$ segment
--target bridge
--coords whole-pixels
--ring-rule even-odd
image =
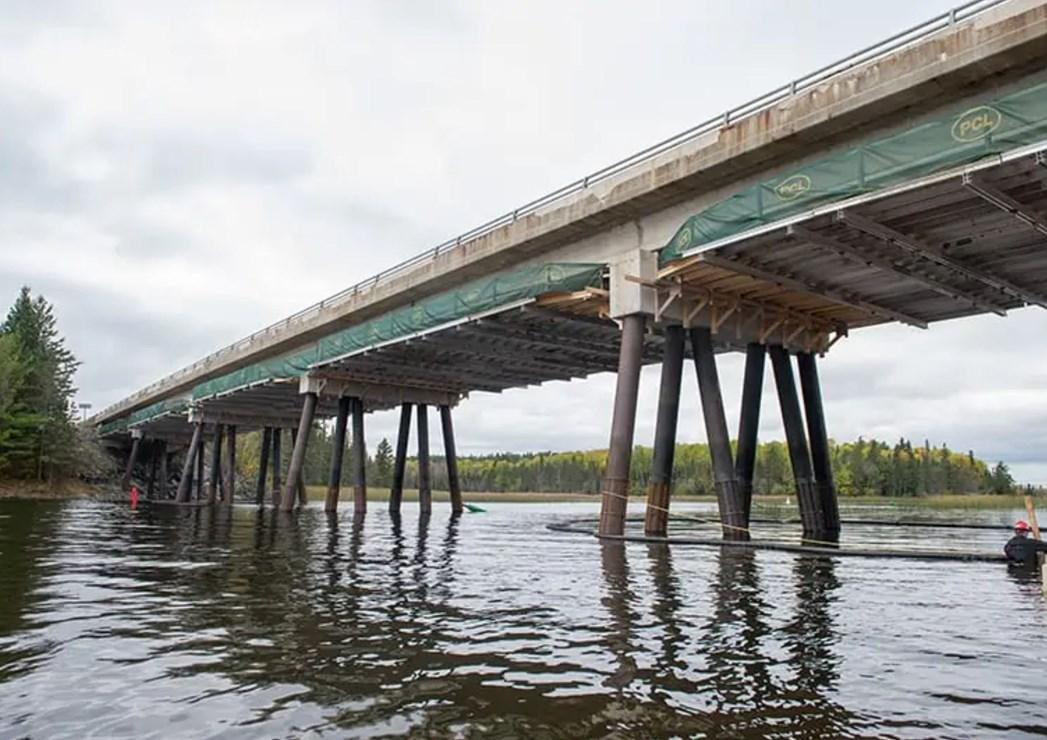
[[[679,401],[685,359],[695,364],[725,538],[747,538],[762,378],[770,356],[790,455],[805,538],[836,539],[840,527],[816,362],[857,329],[893,321],[925,329],[936,321],[1047,304],[1047,195],[1047,0],[981,0],[964,5],[753,100],[482,225],[236,342],[132,394],[92,417],[104,437],[127,457],[123,486],[139,473],[153,498],[194,505],[233,501],[236,432],[263,431],[262,462],[254,501],[289,511],[305,500],[301,473],[313,423],[322,417],[336,420],[327,510],[338,507],[346,431],[352,423],[354,511],[366,511],[364,427],[368,411],[401,408],[390,507],[399,510],[412,420],[417,417],[420,502],[424,511],[431,509],[428,410],[439,411],[453,510],[461,511],[451,411],[461,402],[483,403],[477,394],[605,372],[618,373],[599,533],[615,537],[624,531],[640,368],[658,362],[662,371],[645,532],[666,535]],[[714,356],[727,351],[746,352],[742,405],[733,451]],[[293,449],[286,471],[281,466],[282,430],[290,430]],[[180,467],[176,490],[167,490],[168,464]],[[210,438],[210,467],[205,487],[206,439]]]

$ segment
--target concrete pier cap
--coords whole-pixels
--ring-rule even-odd
[[[618,319],[635,314],[654,315],[656,311],[656,291],[649,285],[658,279],[658,253],[641,248],[636,248],[613,259],[610,263],[610,318]]]
[[[357,382],[347,378],[331,377],[320,374],[307,374],[300,377],[299,394],[315,393],[319,396],[338,398],[345,397],[360,398],[368,407],[389,408],[405,403],[455,407],[467,396],[458,393],[436,390],[414,388],[403,386]]]

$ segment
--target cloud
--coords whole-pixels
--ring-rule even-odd
[[[232,341],[504,211],[949,7],[947,0],[920,5],[893,0],[826,15],[820,3],[560,3],[432,3],[114,2],[5,3],[0,15],[0,303],[26,281],[55,301],[62,327],[84,365],[79,376],[82,396],[98,408]],[[1031,479],[1047,482],[1044,313],[1029,309],[1008,317],[951,321],[924,332],[898,327],[861,330],[837,346],[821,365],[831,435],[840,439],[868,436],[923,439],[1014,463]],[[472,396],[455,420],[463,451],[592,448],[606,445],[614,377],[605,373],[584,381]],[[636,441],[651,442],[659,369],[644,371]],[[680,426],[681,440],[704,439],[692,371],[687,371]],[[740,393],[742,357],[724,356],[719,365],[732,429]],[[763,438],[782,437],[773,384],[767,379],[760,431]],[[374,436],[395,436],[395,414],[379,414],[369,422]]]

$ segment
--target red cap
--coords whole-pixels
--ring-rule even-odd
[[[1028,532],[1031,528],[1029,524],[1023,520],[1021,520],[1016,523],[1014,528],[1016,532]]]

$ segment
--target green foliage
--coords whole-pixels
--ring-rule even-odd
[[[23,288],[0,328],[0,475],[22,478],[50,479],[75,472],[79,444],[73,420],[73,378],[78,364],[59,334],[52,306],[41,296],[33,297],[28,287]]]

